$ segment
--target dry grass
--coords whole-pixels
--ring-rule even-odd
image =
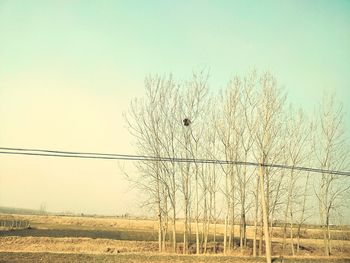
[[[140,231],[157,231],[157,220],[115,218],[91,217],[62,216],[46,215],[16,215],[0,214],[0,220],[9,220],[13,219],[26,221],[27,220],[31,222],[31,225],[40,228],[51,228],[56,226],[65,227],[78,227],[84,229],[116,229]],[[322,233],[320,229],[310,228],[302,231],[303,238],[322,239]],[[334,239],[350,240],[350,229],[344,230],[330,230]],[[273,231],[275,239],[283,236],[283,227],[274,227]],[[216,224],[216,233],[223,236],[224,230],[224,224]],[[247,238],[253,238],[253,226],[247,226]],[[183,224],[180,219],[177,224],[177,230],[182,233],[183,230]],[[235,224],[234,231],[235,235],[239,236],[239,226]],[[214,225],[210,225],[210,231],[214,232]],[[203,227],[199,224],[200,229]],[[195,227],[193,224],[193,230]]]
[[[117,263],[134,263],[138,262],[147,263],[167,263],[169,262],[176,263],[232,263],[230,262],[241,263],[266,262],[264,258],[260,257],[256,258],[248,257],[236,257],[212,255],[201,256],[177,255],[153,253],[130,253],[110,255],[75,254],[64,253],[8,253],[0,252],[0,262],[6,262],[17,263],[22,262],[33,263],[42,262],[59,263],[63,262],[68,263],[73,263],[83,262],[88,263],[92,262]],[[301,258],[295,257],[293,258],[274,258],[273,262],[278,262],[293,263],[297,262],[310,263],[320,262],[325,263],[344,263],[349,262],[350,258],[325,258],[315,257]]]
[[[157,221],[153,220],[130,219],[120,218],[79,217],[71,216],[19,215],[10,215],[0,214],[0,220],[9,220],[14,219],[19,220],[30,221],[32,230],[19,230],[9,231],[1,230],[0,245],[0,251],[8,253],[12,251],[18,253],[23,252],[34,252],[39,253],[50,252],[85,254],[104,254],[125,253],[139,253],[157,251]],[[300,241],[302,248],[301,254],[305,257],[319,255],[323,254],[322,250],[323,244],[321,229],[308,229],[303,232],[303,237]],[[334,254],[338,256],[350,256],[350,230],[333,230],[331,234],[339,240],[333,240]],[[283,229],[280,227],[274,227],[273,232],[274,232],[273,245],[275,255],[281,254],[281,246]],[[218,235],[222,235],[224,231],[224,226],[218,223],[217,228]],[[181,240],[182,222],[179,221],[177,227],[179,233],[178,240]],[[247,232],[249,239],[253,236],[253,227],[248,227]],[[241,256],[240,251],[237,249],[231,254],[235,256]],[[238,226],[235,226],[235,233],[236,237],[239,235]],[[250,255],[252,250],[248,249],[244,255]],[[291,249],[287,245],[287,252]],[[222,236],[217,239],[222,239]]]
[[[0,237],[0,252],[49,252],[72,253],[85,253],[94,254],[109,253],[142,252],[156,252],[158,248],[157,242],[143,241],[126,241],[103,239],[79,238],[63,238],[41,237]]]
[[[22,220],[26,220],[30,221],[33,225],[44,226],[42,227],[55,225],[68,226],[78,226],[100,228],[109,228],[128,229],[157,230],[157,222],[153,220],[123,219],[125,218],[112,218],[90,217],[82,217],[64,216],[42,215],[14,215],[0,214],[0,220],[9,220],[13,219]]]

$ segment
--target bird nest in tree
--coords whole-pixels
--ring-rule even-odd
[[[184,126],[189,126],[191,124],[191,120],[187,118],[186,117],[183,121]]]

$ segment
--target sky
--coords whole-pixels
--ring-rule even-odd
[[[179,79],[186,79],[195,71],[205,68],[210,70],[210,88],[214,91],[224,88],[230,77],[236,74],[244,74],[255,68],[259,71],[269,71],[276,76],[279,84],[288,94],[288,101],[311,112],[321,100],[323,91],[335,92],[343,103],[348,137],[350,133],[350,73],[350,1],[129,1],[35,1],[0,0],[0,147],[13,147],[130,154],[135,152],[133,141],[126,128],[122,113],[127,111],[131,100],[144,95],[144,78],[150,74],[172,74]],[[137,193],[126,180],[119,167],[133,165],[104,160],[88,160],[0,155],[0,206],[7,206],[38,209],[43,203],[51,211],[68,211],[78,213],[118,214],[138,212]]]

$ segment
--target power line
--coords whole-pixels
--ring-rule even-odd
[[[283,169],[304,171],[318,173],[347,176],[350,176],[350,171],[343,171],[329,170],[307,167],[286,165],[282,164],[262,164],[254,162],[232,161],[228,160],[206,159],[189,158],[163,157],[159,157],[140,155],[121,154],[107,153],[85,152],[65,151],[38,149],[11,148],[7,147],[0,147],[0,154],[19,155],[39,156],[54,157],[72,158],[95,159],[117,160],[132,161],[163,161],[167,162],[188,163],[218,164],[225,165],[235,165],[260,166],[272,168],[278,168]]]
[[[85,152],[65,151],[52,150],[40,149],[34,149],[18,148],[14,148],[0,147],[0,150],[12,151],[29,152],[37,152],[46,153],[59,154],[78,155],[90,155],[105,156],[124,157],[132,157],[147,158],[147,156],[141,155],[135,155],[117,154],[107,153],[89,152]]]

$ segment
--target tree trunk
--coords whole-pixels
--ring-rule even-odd
[[[292,256],[296,255],[295,254],[294,246],[293,233],[293,220],[292,211],[291,213],[290,228],[290,236],[291,248]]]
[[[158,164],[157,162],[156,179],[156,184],[157,198],[158,222],[158,240],[159,252],[162,252],[162,215],[161,204],[160,187],[159,168]]]
[[[300,241],[301,231],[301,227],[304,221],[304,215],[306,207],[306,201],[307,193],[309,178],[310,174],[308,172],[307,176],[304,191],[303,197],[302,212],[300,220],[298,225],[297,242],[297,252],[299,255]]]
[[[172,229],[172,233],[173,249],[173,253],[176,253],[177,242],[176,237],[176,211],[174,206],[173,215]]]
[[[216,240],[216,226],[217,222],[215,221],[217,221],[216,216],[216,195],[214,190],[213,197],[213,203],[214,201],[213,207],[213,211],[214,219],[213,217],[214,223],[213,221],[214,225],[213,235],[214,249],[214,253],[216,253],[216,245],[217,247]]]
[[[261,200],[262,209],[263,213],[263,221],[264,229],[265,243],[266,261],[267,263],[271,263],[271,248],[269,228],[268,221],[268,209],[266,199],[264,183],[264,170],[261,164],[259,167],[260,184]]]
[[[185,217],[184,222],[183,239],[183,254],[187,254],[188,246],[188,201],[186,197],[185,198]]]
[[[298,225],[297,236],[297,254],[299,254],[300,250],[300,240],[301,228],[301,224]]]
[[[195,181],[195,185],[196,203],[196,217],[195,221],[196,229],[196,254],[200,254],[200,246],[199,229],[199,198],[198,187],[199,189],[198,183],[199,185],[198,178],[198,168],[196,164]]]
[[[232,202],[231,214],[231,218],[230,233],[231,233],[230,238],[231,236],[230,251],[232,248],[233,250],[235,246],[234,239],[235,236],[234,231],[234,225],[235,221],[234,214],[235,209],[234,208],[234,203]]]
[[[327,224],[327,236],[328,246],[329,256],[330,256],[332,252],[331,241],[331,234],[329,221],[329,217],[328,215]]]
[[[224,244],[223,242],[224,249],[224,253],[226,256],[227,252],[227,233],[228,223],[227,225],[228,221],[228,216],[227,214],[225,218],[225,222],[224,237],[224,242],[223,240]]]
[[[257,255],[257,241],[256,243],[257,239],[258,223],[258,219],[259,201],[259,182],[260,178],[258,175],[257,180],[257,185],[255,196],[255,211],[254,224],[254,228],[253,245],[253,256],[256,257]]]
[[[203,228],[203,238],[202,240],[204,244],[203,245],[203,252],[205,255],[207,248],[207,242],[208,238],[209,224],[210,220],[208,220],[208,216],[207,197],[207,190],[205,187],[204,192],[204,203],[203,220],[203,224],[202,222]]]
[[[260,234],[259,243],[259,256],[262,256],[263,254],[262,250],[263,246],[264,234],[264,230],[263,219],[262,210],[261,208],[260,215],[260,226],[259,224],[260,229],[259,234]]]
[[[161,213],[158,209],[158,246],[159,252],[162,252],[162,222]]]

